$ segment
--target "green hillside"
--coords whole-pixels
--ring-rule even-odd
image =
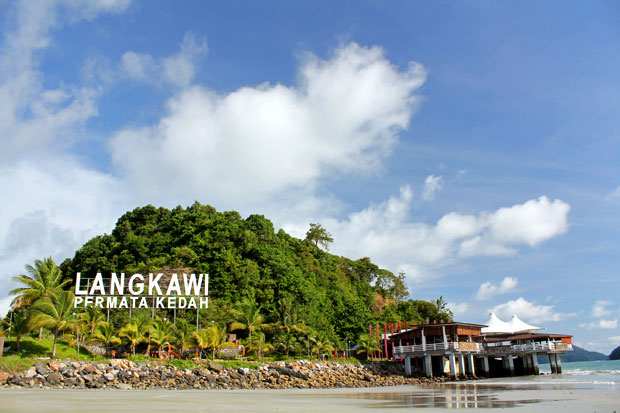
[[[573,345],[573,350],[565,354],[561,354],[561,361],[564,362],[592,361],[601,360],[605,360],[608,358],[605,354],[593,351],[589,351],[577,346]],[[539,356],[539,363],[549,363],[549,360],[547,356]]]
[[[61,268],[65,277],[73,278],[78,271],[87,276],[100,272],[106,277],[112,272],[147,273],[169,268],[183,268],[210,275],[210,308],[201,312],[200,324],[205,325],[213,320],[222,325],[230,325],[232,312],[245,297],[253,298],[260,307],[266,323],[277,324],[279,320],[297,318],[299,335],[323,335],[336,342],[343,342],[347,337],[353,342],[363,333],[368,331],[368,324],[403,320],[446,319],[451,316],[442,299],[436,303],[404,299],[408,296],[403,274],[396,275],[373,264],[369,258],[355,260],[330,254],[319,247],[316,239],[302,240],[291,236],[282,230],[275,232],[272,222],[261,215],[251,215],[244,219],[235,211],[218,212],[213,207],[196,203],[190,207],[169,209],[150,206],[140,207],[120,217],[112,233],[94,237],[78,250],[73,258],[62,263]],[[177,315],[192,323],[197,319],[194,311],[179,311]],[[118,325],[122,325],[125,315],[122,310],[113,310],[111,316]]]

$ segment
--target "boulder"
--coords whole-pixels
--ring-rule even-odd
[[[47,380],[48,384],[53,385],[59,385],[63,381],[63,377],[59,372],[55,371],[48,375]]]
[[[223,370],[223,366],[221,364],[213,362],[209,362],[208,366],[210,370],[214,371],[218,373],[219,373]]]

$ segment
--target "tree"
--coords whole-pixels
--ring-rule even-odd
[[[38,300],[45,297],[51,297],[57,295],[61,289],[71,281],[69,280],[62,281],[62,274],[59,268],[55,263],[51,256],[42,260],[35,260],[34,265],[26,265],[25,267],[27,274],[22,274],[13,277],[13,280],[26,286],[20,287],[10,290],[10,294],[16,295],[12,303],[13,306],[29,305],[33,304]],[[39,341],[42,336],[42,327],[40,327],[39,336]]]
[[[293,333],[283,331],[276,336],[276,347],[285,352],[287,357],[291,351],[296,352],[297,348],[298,348],[297,343],[297,339]]]
[[[144,342],[146,339],[146,334],[142,331],[139,330],[137,325],[131,322],[127,324],[120,330],[119,335],[120,338],[124,338],[130,345],[132,350],[132,353],[135,357],[135,349],[138,344]]]
[[[189,343],[201,349],[201,356],[204,349],[212,349],[212,359],[215,359],[215,351],[220,348],[226,337],[226,333],[224,329],[219,327],[215,323],[205,329],[201,329],[193,332]]]
[[[209,332],[205,329],[201,329],[193,332],[190,340],[190,344],[201,349],[199,358],[201,358],[203,352],[209,345]]]
[[[288,296],[279,300],[275,313],[277,320],[274,325],[277,329],[282,330],[288,333],[292,332],[303,333],[307,330],[300,316],[299,308],[296,306],[292,297]]]
[[[380,350],[380,347],[376,337],[368,334],[363,334],[358,338],[358,343],[361,348],[357,350],[358,354],[366,350],[367,356],[367,361],[371,357],[371,353],[374,351]]]
[[[448,308],[448,304],[443,297],[444,296],[441,296],[433,302],[437,308],[438,316],[439,317],[443,319],[450,319],[454,317],[453,312]]]
[[[93,335],[92,339],[100,341],[104,343],[106,347],[106,353],[109,353],[111,345],[117,345],[121,343],[120,337],[115,336],[116,330],[112,323],[106,322],[102,322],[97,329]]]
[[[315,224],[311,223],[309,229],[306,234],[306,240],[313,242],[317,247],[320,245],[326,250],[329,250],[329,244],[334,241],[331,234],[324,228],[319,224]]]
[[[178,319],[173,333],[174,338],[176,347],[182,351],[186,348],[189,343],[191,336],[191,329],[189,323],[184,319]]]
[[[240,329],[244,330],[248,330],[250,338],[254,331],[263,327],[264,319],[260,312],[261,310],[261,306],[257,304],[254,298],[245,297],[237,304],[237,308],[233,312],[235,319],[230,326],[231,331]]]
[[[23,311],[18,311],[13,313],[12,322],[7,323],[10,330],[10,334],[16,338],[16,349],[19,354],[20,351],[20,341],[22,337],[30,333],[31,329],[31,322],[27,312]]]
[[[54,335],[52,357],[54,357],[56,352],[56,346],[58,334],[62,331],[72,329],[74,321],[73,312],[73,306],[74,296],[71,291],[61,291],[52,295],[41,298],[36,301],[32,308],[32,316],[31,320],[33,325],[41,327],[50,328]]]
[[[157,345],[157,350],[160,350],[162,346],[174,340],[173,331],[173,324],[164,318],[164,319],[158,317],[154,320],[153,327],[150,339],[152,341]]]
[[[103,322],[105,317],[99,308],[94,306],[90,306],[85,308],[79,315],[79,319],[88,327],[89,336],[93,336],[95,331],[99,325]]]

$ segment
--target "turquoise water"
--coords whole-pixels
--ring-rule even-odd
[[[550,374],[550,368],[549,364],[540,364],[539,369],[542,374],[538,376],[526,376],[513,378],[510,382],[515,383],[558,386],[569,385],[581,388],[596,388],[601,390],[620,391],[620,360],[603,360],[599,361],[577,362],[566,362],[562,363],[562,375]]]

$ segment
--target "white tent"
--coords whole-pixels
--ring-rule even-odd
[[[530,325],[519,319],[517,315],[512,315],[512,320],[508,323],[511,327],[513,333],[520,332],[527,332],[532,333],[538,330],[543,330],[543,328],[538,327]]]
[[[489,312],[489,318],[485,324],[489,327],[485,327],[481,329],[481,334],[493,334],[512,333],[512,328],[511,324],[503,321],[498,318],[494,312]]]

